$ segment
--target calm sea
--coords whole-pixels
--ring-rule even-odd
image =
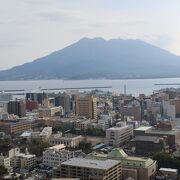
[[[39,90],[39,88],[70,88],[85,87],[89,87],[94,86],[92,87],[99,86],[112,86],[112,88],[106,89],[106,90],[119,93],[123,93],[124,87],[125,84],[126,86],[126,91],[128,94],[132,94],[136,96],[141,93],[143,93],[147,95],[152,94],[153,90],[157,90],[162,88],[171,87],[176,87],[174,88],[180,87],[180,86],[176,85],[166,86],[155,86],[155,84],[172,83],[180,83],[180,78],[166,78],[162,79],[140,79],[120,80],[43,80],[23,81],[0,81],[0,90],[1,90],[23,89],[28,91],[35,92]]]

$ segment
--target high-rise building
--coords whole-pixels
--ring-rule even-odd
[[[40,104],[43,105],[43,104],[46,100],[47,98],[48,100],[48,95],[45,93],[26,93],[26,100],[28,100],[37,101],[39,105]]]
[[[92,96],[78,96],[77,98],[76,96],[75,105],[75,111],[76,115],[83,116],[87,117],[85,118],[97,119],[97,105],[96,98],[95,98]]]
[[[26,114],[26,109],[25,111],[26,107],[26,106],[24,102],[25,101],[20,100],[17,100],[13,101],[9,101],[7,107],[8,113],[11,114],[18,115],[20,117],[24,117]]]
[[[62,95],[57,95],[59,96],[55,97],[55,105],[56,107],[61,106],[63,107],[65,113],[69,113],[70,111],[70,96],[66,94],[60,94]]]

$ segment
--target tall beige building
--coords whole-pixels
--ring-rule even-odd
[[[97,119],[97,101],[95,97],[91,96],[77,96],[75,102],[75,111],[76,115],[82,116],[86,116],[84,117],[92,119]]]

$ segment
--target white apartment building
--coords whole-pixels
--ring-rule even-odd
[[[106,138],[105,143],[108,145],[115,147],[119,147],[125,143],[125,142],[129,141],[131,137],[133,134],[133,127],[131,126],[126,125],[122,127],[113,127],[106,130]]]
[[[57,145],[46,149],[43,153],[43,164],[50,167],[58,166],[59,165],[63,162],[68,160],[69,159],[74,157],[74,152],[66,150],[65,149],[65,145],[63,144],[59,144],[61,145]]]

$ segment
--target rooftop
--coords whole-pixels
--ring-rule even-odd
[[[60,145],[56,145],[48,148],[46,149],[53,150],[60,150],[65,148],[66,146],[63,144],[58,144]]]
[[[108,130],[118,130],[116,131],[120,130],[125,129],[129,127],[130,126],[126,125],[122,127],[117,127],[117,126],[107,129]]]
[[[152,129],[152,131],[147,133],[152,134],[156,134],[169,135],[175,135],[178,131],[178,130],[172,129],[174,130],[166,130],[156,129]],[[180,129],[179,131],[180,132]]]
[[[140,167],[140,166],[144,168],[148,167],[154,163],[155,161],[149,158],[136,157],[128,156],[123,162],[123,164],[127,166]]]
[[[15,156],[19,157],[30,158],[36,157],[37,156],[33,154],[29,154],[19,153],[19,154]]]
[[[159,171],[163,171],[176,173],[179,171],[177,169],[167,168],[160,168]]]
[[[135,136],[133,140],[131,141],[146,141],[151,142],[158,143],[161,138],[160,137],[152,136]]]
[[[62,165],[66,165],[80,167],[85,167],[95,169],[107,170],[111,168],[119,163],[120,163],[120,161],[114,160],[109,160],[111,159],[105,160],[96,160],[81,158],[73,158],[67,161],[62,163]]]
[[[134,129],[137,131],[145,131],[153,128],[151,127],[153,126],[139,126],[141,127]]]

